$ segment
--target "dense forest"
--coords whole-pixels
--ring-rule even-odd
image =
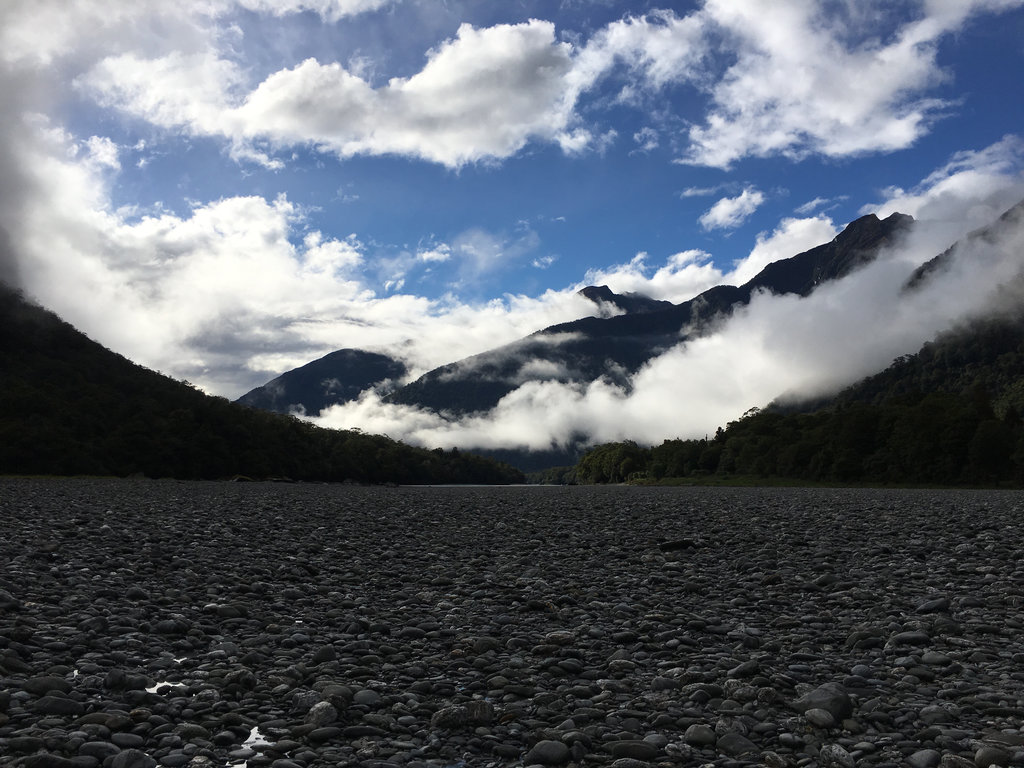
[[[826,402],[752,409],[705,440],[665,440],[660,446],[644,447],[632,442],[604,444],[589,450],[571,471],[551,474],[545,479],[593,483],[615,483],[633,480],[664,481],[670,478],[688,478],[694,481],[740,476],[811,482],[960,485],[1024,484],[1024,317],[1000,317],[978,322],[944,335],[915,354],[898,358],[888,369],[864,380]]]
[[[247,408],[201,392],[186,382],[177,381],[135,364],[97,344],[53,314],[24,300],[18,293],[0,284],[0,474],[148,476],[199,479],[246,477],[374,483],[521,483],[525,477],[513,467],[467,453],[414,448],[383,436],[319,428],[292,417]]]

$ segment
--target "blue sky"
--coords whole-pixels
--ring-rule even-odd
[[[679,302],[720,281],[742,281],[766,263],[826,241],[859,214],[897,210],[948,224],[951,210],[966,211],[948,235],[976,226],[1021,190],[1024,50],[1024,0],[778,0],[720,0],[669,4],[587,0],[513,3],[410,0],[193,0],[118,4],[96,1],[14,0],[0,10],[0,92],[8,104],[0,169],[7,171],[0,220],[11,244],[7,269],[29,293],[105,344],[147,365],[229,397],[336,348],[355,347],[396,353],[419,372],[595,310],[573,294],[591,281]]]

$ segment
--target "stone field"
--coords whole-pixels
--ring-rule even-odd
[[[909,766],[916,768],[1024,765],[1024,495],[1012,492],[588,487],[414,488],[154,481],[7,479],[0,489],[0,765],[42,768],[264,767],[469,768],[488,766]]]

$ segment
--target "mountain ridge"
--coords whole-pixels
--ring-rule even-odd
[[[405,363],[385,355],[356,349],[346,348],[337,350],[297,368],[288,371],[239,397],[235,402],[250,407],[284,414],[315,415],[328,406],[355,400],[364,390],[377,386],[388,380],[398,380],[407,373]]]
[[[689,337],[702,335],[716,322],[728,317],[737,305],[747,304],[758,290],[807,296],[822,283],[841,278],[873,260],[884,246],[895,245],[914,220],[908,215],[895,213],[883,220],[871,213],[852,222],[830,242],[770,264],[742,286],[717,285],[682,303],[609,317],[587,317],[550,326],[514,342],[434,369],[388,395],[386,401],[452,414],[464,414],[489,410],[504,396],[529,379],[527,365],[542,371],[544,380],[584,384],[602,378],[629,391],[629,376],[652,358]],[[591,287],[591,294],[604,294],[600,287]]]

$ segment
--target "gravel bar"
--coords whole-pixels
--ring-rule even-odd
[[[1024,765],[1024,495],[1008,492],[587,487],[423,488],[154,481],[0,479],[0,765],[36,768],[272,767],[471,768],[478,766],[781,766],[949,768]]]

